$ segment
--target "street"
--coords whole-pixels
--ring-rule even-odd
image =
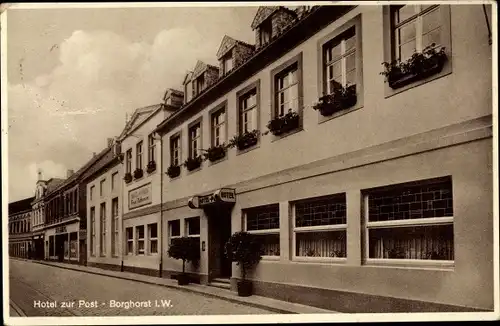
[[[196,315],[239,314],[269,314],[273,312],[253,307],[156,285],[152,285],[82,272],[64,269],[30,262],[10,259],[10,300],[27,316],[111,316],[128,315],[132,316],[147,315]]]

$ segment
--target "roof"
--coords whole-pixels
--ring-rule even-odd
[[[31,197],[20,200],[10,203],[9,202],[8,209],[8,214],[9,216],[18,214],[19,213],[24,212],[28,210],[31,210],[31,202],[34,200],[35,196]]]
[[[252,30],[254,30],[262,23],[275,13],[275,12],[279,10],[282,10],[286,11],[295,16],[297,16],[297,15],[296,11],[287,8],[283,6],[261,6],[258,10],[251,25]]]
[[[145,117],[136,127],[140,125],[150,116],[159,109],[163,107],[163,105],[161,104],[153,104],[155,105],[151,105],[144,107],[136,109],[132,115],[131,118],[126,124],[122,132],[118,138],[119,139],[123,139],[127,134],[133,128],[135,123],[139,116],[144,115]]]
[[[46,182],[46,195],[54,190],[61,184],[65,181],[65,179],[59,178],[52,178],[47,181]]]
[[[225,35],[222,40],[216,55],[219,60],[222,56],[223,56],[236,45],[238,44],[253,49],[255,48],[255,46],[233,38],[227,35]]]
[[[82,177],[82,181],[90,178],[115,161],[117,161],[114,163],[118,163],[118,161],[117,156],[115,156],[113,151],[113,147],[106,147],[100,154],[97,159],[92,166],[87,169],[86,173],[84,173]]]
[[[191,80],[193,73],[193,71],[188,71],[185,76],[183,81],[183,85],[184,85]]]

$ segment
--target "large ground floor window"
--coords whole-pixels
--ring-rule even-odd
[[[243,210],[243,212],[245,231],[254,235],[260,240],[262,247],[262,252],[263,256],[280,256],[280,239],[279,234],[280,230],[279,217],[279,204],[272,204],[263,206],[255,207]]]
[[[384,259],[397,260],[423,260],[454,261],[453,206],[452,179],[448,177],[396,185],[367,191],[364,196],[366,221],[366,242],[368,259],[380,260]]]

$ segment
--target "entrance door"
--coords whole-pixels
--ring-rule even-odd
[[[225,255],[224,248],[227,241],[231,235],[231,207],[223,206],[218,206],[205,210],[208,218],[209,230],[209,267],[211,278],[229,278],[231,275],[231,262]]]
[[[63,261],[64,257],[64,242],[66,234],[58,234],[60,235],[56,235],[55,239],[56,247],[56,254],[57,258],[59,261]]]

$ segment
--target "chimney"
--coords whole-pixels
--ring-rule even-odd
[[[67,172],[67,178],[71,177],[74,173],[74,170],[70,169],[68,169]]]
[[[42,180],[42,171],[40,168],[38,171],[38,181]]]
[[[114,138],[107,138],[107,146],[110,147],[112,146],[114,142]]]

